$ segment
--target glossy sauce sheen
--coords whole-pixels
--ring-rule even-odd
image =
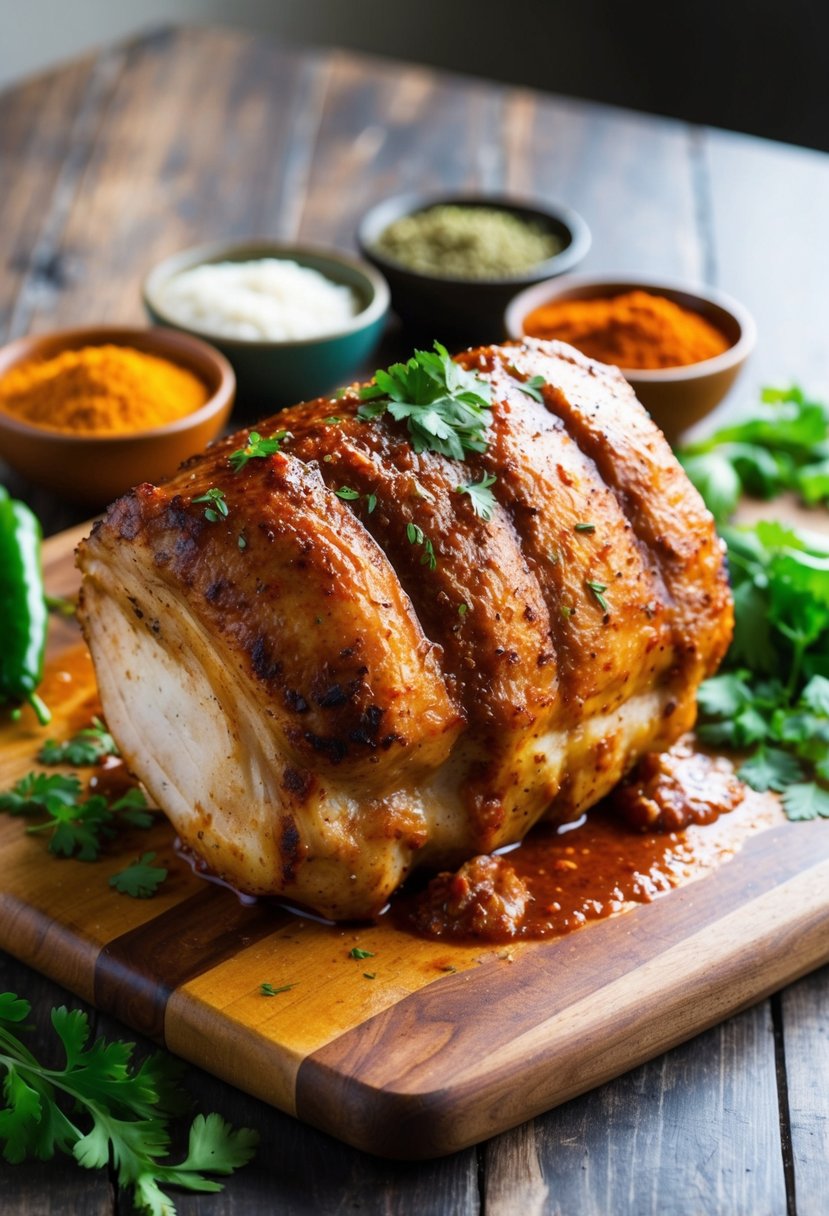
[[[732,856],[752,832],[768,825],[775,819],[775,807],[736,781],[728,761],[708,757],[683,743],[664,757],[648,757],[621,789],[573,825],[540,825],[518,846],[498,856],[474,858],[453,874],[441,874],[419,895],[402,900],[394,915],[422,935],[459,940],[511,941],[559,936],[637,904],[646,903],[707,872]],[[681,830],[642,830],[635,825],[644,821],[643,806],[669,805],[671,823],[685,822]]]

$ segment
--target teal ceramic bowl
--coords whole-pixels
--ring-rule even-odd
[[[146,311],[153,322],[203,338],[221,351],[231,363],[237,378],[237,413],[250,417],[270,413],[282,407],[320,396],[350,381],[367,370],[367,364],[381,336],[389,306],[389,290],[384,277],[369,264],[337,251],[263,240],[240,243],[218,243],[192,248],[171,256],[155,267],[144,280],[143,295]],[[178,273],[207,263],[252,261],[265,258],[282,258],[315,270],[334,282],[352,288],[362,307],[346,325],[334,332],[312,338],[278,341],[229,337],[209,329],[182,323],[163,304],[163,287]]]

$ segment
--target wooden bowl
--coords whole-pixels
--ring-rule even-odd
[[[680,435],[711,412],[729,391],[755,345],[756,327],[753,318],[743,306],[726,294],[712,288],[632,277],[613,279],[588,276],[569,276],[536,285],[518,294],[507,307],[504,322],[509,338],[524,337],[524,318],[536,308],[551,301],[612,297],[636,290],[643,290],[666,298],[710,321],[728,340],[729,348],[719,356],[686,366],[648,370],[619,368],[629,384],[671,443],[676,443]]]
[[[158,481],[174,472],[180,463],[206,446],[219,433],[230,415],[235,395],[235,379],[231,367],[220,353],[196,338],[169,330],[97,326],[21,338],[0,349],[0,378],[14,366],[32,359],[47,359],[67,350],[107,344],[120,345],[167,359],[193,372],[206,384],[209,396],[203,407],[161,427],[112,436],[78,435],[40,427],[20,420],[0,409],[0,456],[24,476],[66,498],[101,507],[140,481]]]

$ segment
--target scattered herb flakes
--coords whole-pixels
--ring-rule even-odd
[[[720,674],[702,683],[698,696],[701,720],[696,732],[704,742],[749,752],[738,775],[755,789],[780,791],[787,816],[798,819],[826,816],[829,796],[829,545],[814,534],[788,529],[777,523],[762,522],[750,527],[722,527],[735,603],[735,634]]]
[[[375,493],[371,493],[365,496],[367,512],[370,516],[373,513],[377,505],[377,496]]]
[[[218,522],[220,518],[227,518],[229,514],[229,508],[226,502],[224,491],[215,487],[211,487],[204,494],[192,499],[193,504],[207,503],[204,512],[204,517],[210,522]]]
[[[360,498],[359,492],[350,487],[342,486],[333,492],[339,498],[345,501],[354,501]]]
[[[342,417],[334,415],[330,415],[322,419],[326,425],[335,425],[340,423],[343,421]],[[343,393],[346,390],[342,390]]]
[[[237,546],[239,550],[243,550],[247,548],[247,541],[243,534],[239,534],[237,540]]]
[[[285,429],[268,438],[263,438],[260,433],[253,431],[249,433],[248,442],[244,447],[236,450],[229,455],[228,462],[234,472],[238,472],[253,458],[266,458],[281,451],[281,444],[292,435]]]
[[[569,619],[574,613],[574,609],[571,607],[563,604],[560,608],[560,615],[565,619]]]
[[[597,581],[587,580],[586,585],[593,595],[604,613],[608,615],[610,611],[608,603],[603,594],[607,589],[607,585],[601,583]]]
[[[435,341],[433,352],[418,351],[405,363],[398,363],[375,373],[374,384],[361,389],[358,416],[369,422],[388,412],[396,420],[406,422],[414,452],[433,451],[461,461],[468,452],[485,452],[488,443],[486,431],[491,419],[491,391],[489,383],[452,360],[444,346]]]
[[[292,990],[296,985],[292,983],[276,987],[266,982],[260,983],[260,994],[266,997],[272,997]]]
[[[458,605],[458,612],[459,616],[464,617],[468,614],[469,610],[469,606],[464,602]]]
[[[363,977],[370,980],[374,980],[376,977],[376,973],[372,972],[364,972]]]
[[[596,530],[596,526],[594,523],[586,522],[580,522],[575,524],[574,531],[578,533],[594,533]]]
[[[436,569],[437,561],[432,542],[430,539],[426,538],[422,529],[411,521],[407,523],[406,532],[407,538],[410,544],[422,546],[424,551],[420,560],[420,565],[427,565],[430,570]]]
[[[764,388],[758,404],[739,421],[718,430],[706,439],[683,448],[678,455],[689,477],[701,494],[718,523],[726,522],[733,513],[743,492],[767,501],[790,489],[811,505],[829,500],[829,407],[807,399],[800,388],[794,386],[788,389]]]
[[[353,947],[349,952],[349,957],[358,960],[375,957],[375,953],[364,950],[358,947]]]
[[[76,614],[77,606],[77,601],[67,597],[47,595],[44,595],[44,601],[46,606],[49,611],[67,617],[71,617]]]
[[[174,1204],[160,1186],[171,1185],[193,1191],[219,1191],[223,1184],[204,1177],[204,1173],[229,1174],[252,1158],[259,1137],[250,1129],[233,1130],[218,1114],[198,1115],[191,1124],[187,1154],[179,1164],[161,1161],[170,1148],[170,1120],[190,1108],[189,1096],[179,1088],[184,1064],[160,1052],[137,1064],[133,1059],[136,1043],[97,1038],[90,1044],[89,1018],[83,1011],[54,1008],[50,1019],[63,1048],[64,1060],[62,1067],[46,1067],[39,1062],[19,1036],[31,1014],[31,1004],[9,992],[0,994],[0,1072],[6,1073],[3,1090],[6,1104],[0,1110],[0,1133],[5,1159],[14,1165],[30,1158],[47,1160],[58,1152],[72,1156],[84,1169],[115,1167],[119,1185],[130,1188],[136,1208],[150,1216],[175,1216]]]
[[[37,760],[46,765],[66,764],[73,766],[87,766],[97,764],[103,756],[119,754],[115,741],[100,718],[94,717],[91,725],[75,733],[68,742],[60,744],[53,740],[46,740],[37,755]]]
[[[475,514],[487,522],[491,521],[497,502],[491,488],[497,479],[495,475],[484,474],[480,482],[461,485],[456,486],[456,492],[460,494],[468,494]]]
[[[122,894],[137,898],[149,898],[155,894],[168,875],[168,871],[165,867],[152,865],[156,857],[155,852],[146,852],[123,870],[110,877],[108,884]]]

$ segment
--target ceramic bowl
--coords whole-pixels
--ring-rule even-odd
[[[239,412],[248,417],[269,413],[283,406],[311,399],[352,381],[356,374],[363,371],[382,334],[389,303],[388,284],[373,267],[350,255],[309,246],[261,240],[238,243],[218,243],[192,248],[169,257],[150,272],[142,285],[145,307],[152,321],[202,337],[223,352],[235,370],[238,385],[237,402]],[[230,338],[213,331],[183,324],[163,305],[163,287],[174,275],[202,264],[258,260],[265,258],[287,259],[315,270],[333,282],[351,287],[360,301],[361,309],[347,324],[335,332],[312,338],[280,341]]]
[[[429,338],[451,343],[461,340],[477,344],[497,340],[503,336],[503,314],[508,303],[521,288],[571,270],[582,260],[590,247],[591,239],[587,224],[577,213],[568,208],[540,201],[495,194],[406,194],[385,199],[370,210],[359,223],[357,238],[363,256],[381,270],[390,284],[393,308],[405,323]],[[436,205],[446,204],[473,207],[500,208],[540,224],[560,237],[564,245],[560,252],[520,274],[498,279],[467,279],[437,276],[409,269],[379,252],[377,243],[383,232],[396,220]]]
[[[518,294],[506,308],[504,323],[509,338],[524,337],[524,318],[536,308],[552,300],[581,299],[616,296],[636,289],[668,298],[682,307],[703,316],[724,334],[729,343],[728,349],[716,357],[686,366],[649,370],[619,368],[671,443],[676,443],[680,435],[708,415],[722,400],[731,388],[755,345],[756,327],[752,317],[744,307],[726,294],[708,287],[634,277],[618,278],[570,276],[538,284]]]
[[[24,337],[0,349],[0,378],[15,365],[34,359],[48,359],[66,350],[106,344],[122,345],[168,359],[194,372],[206,385],[210,396],[204,405],[193,413],[160,427],[116,436],[75,435],[31,425],[0,410],[0,456],[25,477],[69,499],[100,507],[142,480],[156,482],[173,473],[181,462],[201,450],[222,430],[232,410],[235,388],[234,372],[220,353],[193,337],[163,329],[145,329],[99,326]]]

